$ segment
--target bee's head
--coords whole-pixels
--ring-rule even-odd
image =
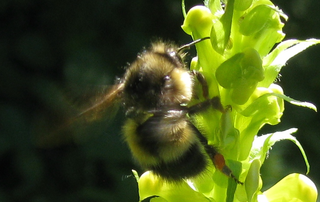
[[[152,44],[150,49],[143,52],[128,68],[124,77],[124,83],[123,100],[126,107],[141,111],[147,111],[159,108],[164,106],[168,107],[172,106],[172,107],[189,102],[192,96],[192,78],[188,71],[184,66],[183,59],[183,55],[177,52],[177,47],[170,44],[160,43]]]

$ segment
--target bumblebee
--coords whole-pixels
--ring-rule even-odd
[[[201,41],[208,39],[210,37],[206,37],[192,42],[192,43],[179,47],[171,43],[158,42],[152,44],[150,48],[143,51],[131,65],[127,69],[123,77],[119,81],[104,98],[102,102],[97,104],[106,107],[110,107],[115,100],[120,100],[125,110],[127,119],[123,127],[124,138],[128,145],[132,153],[134,159],[145,169],[150,170],[157,175],[166,180],[175,182],[194,177],[202,173],[211,161],[222,172],[226,175],[235,179],[236,183],[241,183],[232,173],[232,172],[226,165],[223,157],[214,146],[208,144],[207,140],[191,122],[190,117],[211,107],[224,113],[226,109],[221,105],[219,97],[208,98],[208,86],[204,77],[201,73],[187,69],[183,60],[184,56],[183,50]],[[195,82],[199,82],[202,87],[202,92],[203,96],[206,100],[192,106],[189,105],[195,93]]]

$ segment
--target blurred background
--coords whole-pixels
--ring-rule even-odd
[[[180,0],[145,1],[101,0],[64,1],[56,0],[2,0],[0,4],[0,159],[0,202],[18,202],[93,201],[138,201],[137,186],[130,169],[135,169],[141,173],[138,166],[133,163],[129,151],[121,137],[121,126],[124,117],[120,113],[111,120],[106,117],[97,122],[85,125],[85,121],[70,125],[70,118],[78,113],[72,100],[78,100],[82,103],[90,103],[89,97],[97,92],[103,92],[104,86],[112,84],[117,77],[121,77],[128,62],[134,60],[138,52],[151,41],[160,38],[174,41],[180,45],[192,41],[180,28],[183,21]],[[289,61],[287,66],[283,68],[280,84],[285,89],[285,94],[299,100],[309,101],[320,107],[320,98],[319,94],[320,84],[319,56],[320,46],[315,46],[305,51]],[[320,156],[319,137],[320,114],[309,109],[292,106],[286,103],[286,108],[282,121],[278,126],[265,126],[260,134],[296,127],[300,129],[295,135],[306,151],[311,165],[311,171],[308,176],[320,186],[320,165],[318,161]],[[320,38],[319,20],[320,14],[320,0],[273,0],[290,17],[284,29],[287,38]],[[291,172],[306,173],[306,167],[298,148],[288,140],[275,144],[262,170],[262,177],[264,181],[264,190]],[[187,9],[197,4],[202,4],[202,1],[186,0]]]

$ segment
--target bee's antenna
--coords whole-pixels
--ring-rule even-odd
[[[210,39],[210,37],[206,37],[202,38],[195,40],[190,43],[184,45],[178,48],[177,52],[179,52],[183,50],[184,49],[189,48],[193,45],[195,45],[195,44],[200,42],[204,40]]]

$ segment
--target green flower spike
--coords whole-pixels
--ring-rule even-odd
[[[214,165],[209,166],[206,172],[198,177],[177,184],[165,182],[150,172],[146,172],[140,177],[134,172],[138,182],[140,201],[152,197],[151,201],[157,201],[178,202],[182,201],[257,202],[283,202],[292,201],[315,202],[317,197],[317,190],[313,182],[303,175],[299,174],[291,174],[266,191],[261,190],[263,183],[263,179],[260,175],[260,169],[272,145],[281,140],[289,140],[298,146],[306,163],[308,174],[309,168],[308,160],[303,149],[297,140],[291,135],[297,129],[290,129],[286,131],[257,136],[260,129],[266,124],[274,125],[279,123],[284,110],[284,101],[299,106],[307,107],[316,111],[316,107],[310,103],[297,101],[284,95],[282,88],[278,85],[273,83],[277,78],[281,69],[291,57],[311,46],[320,43],[318,39],[298,40],[294,39],[283,41],[285,34],[281,31],[288,17],[269,0],[230,0],[221,2],[217,0],[206,0],[203,6],[195,6],[186,13],[183,6],[185,20],[181,28],[195,40],[210,36],[210,40],[206,40],[196,44],[197,56],[191,62],[190,69],[202,72],[208,81],[210,97],[219,96],[222,103],[226,108],[225,114],[213,109],[198,115],[192,120],[195,126],[207,137],[209,144],[215,145],[224,156],[233,173],[244,185],[236,184],[233,179],[227,177],[215,169]],[[199,101],[195,100],[193,104]]]

